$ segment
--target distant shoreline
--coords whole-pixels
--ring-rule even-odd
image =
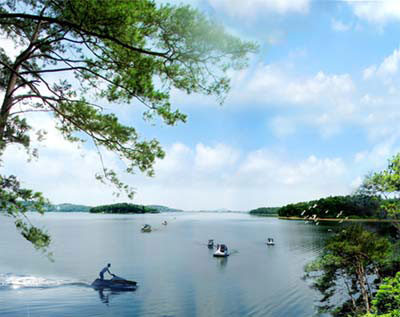
[[[315,221],[321,222],[321,221],[328,222],[380,222],[389,223],[394,222],[394,220],[388,219],[379,219],[375,218],[371,219],[354,219],[348,218],[350,219],[336,218],[316,218],[319,219]],[[279,219],[286,220],[295,220],[310,221],[314,221],[313,219],[307,219],[300,217],[293,216],[291,217],[278,217]]]

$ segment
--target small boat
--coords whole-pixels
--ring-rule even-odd
[[[213,248],[214,244],[214,240],[213,239],[209,239],[208,242],[207,246],[210,248]]]
[[[168,224],[167,221],[164,220],[162,223],[162,225],[167,225]]]
[[[144,232],[151,232],[152,230],[151,226],[147,224],[146,224],[142,226],[141,231]]]
[[[274,239],[272,238],[268,238],[266,244],[269,245],[275,245]]]
[[[229,255],[228,253],[228,249],[226,245],[222,244],[218,244],[217,246],[217,250],[214,252],[213,256],[216,257],[225,257]]]
[[[95,279],[91,285],[94,289],[108,289],[122,291],[132,291],[137,289],[138,284],[134,281],[130,281],[115,275],[110,279],[109,280],[103,279],[104,280],[97,278],[96,281]]]

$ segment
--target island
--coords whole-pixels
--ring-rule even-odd
[[[92,213],[101,213],[122,214],[134,214],[155,213],[159,213],[159,212],[156,208],[152,208],[147,206],[127,203],[118,203],[114,204],[108,205],[103,205],[90,208],[89,212]]]

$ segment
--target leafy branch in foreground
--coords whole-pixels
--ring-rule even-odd
[[[126,164],[125,172],[132,173],[138,170],[150,176],[154,174],[153,166],[155,161],[164,157],[164,152],[156,139],[148,140],[142,139],[134,127],[120,123],[113,106],[123,103],[143,106],[143,115],[146,120],[159,118],[169,126],[186,121],[186,116],[170,104],[170,89],[178,89],[188,94],[197,93],[215,96],[221,103],[229,89],[228,71],[246,67],[248,54],[257,51],[255,43],[243,41],[225,32],[223,27],[200,12],[188,6],[157,5],[153,0],[110,0],[106,1],[90,0],[0,0],[0,33],[13,41],[16,47],[16,56],[0,47],[0,91],[4,97],[0,105],[0,156],[10,144],[21,144],[31,155],[37,155],[31,144],[33,120],[31,115],[37,113],[47,114],[52,117],[56,126],[66,140],[73,142],[91,141],[96,148],[104,169],[96,175],[99,180],[113,184],[132,198],[135,191],[128,185],[121,181],[117,173],[103,164],[101,151],[111,151]],[[16,187],[2,187],[2,213],[14,216],[22,234],[38,248],[47,247],[50,240],[36,231],[35,227],[19,219],[25,219],[25,211],[19,207],[19,200],[34,200],[36,210],[41,212],[42,199],[33,192],[25,195],[15,192],[15,199],[5,200]],[[4,181],[14,177],[1,176]]]
[[[43,215],[44,210],[43,207],[47,202],[43,197],[41,193],[21,188],[19,183],[15,176],[3,177],[5,176],[0,175],[0,207],[3,214],[14,219],[15,226],[22,236],[33,244],[37,250],[39,249],[46,253],[51,240],[47,232],[33,225],[26,216],[26,213],[31,209],[35,210]],[[25,204],[28,200],[30,204]]]
[[[361,193],[373,196],[380,196],[386,198],[382,203],[381,208],[385,210],[387,214],[393,221],[394,226],[400,231],[400,153],[389,160],[387,168],[382,171],[369,174],[365,178],[362,184],[358,190]]]

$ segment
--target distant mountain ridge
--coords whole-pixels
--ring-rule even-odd
[[[90,208],[93,208],[90,206],[76,204],[66,203],[61,203],[63,204],[48,205],[46,211],[51,212],[89,212]]]
[[[183,212],[183,210],[179,209],[171,208],[166,206],[160,205],[147,205],[146,207],[152,208],[155,209],[160,212]]]
[[[62,203],[60,204],[55,204],[47,205],[46,207],[46,211],[49,212],[89,212],[91,208],[95,207],[94,206],[90,206],[77,204],[66,203]],[[183,210],[172,208],[166,206],[160,205],[143,205],[146,207],[151,209],[155,209],[158,212],[183,212]]]

